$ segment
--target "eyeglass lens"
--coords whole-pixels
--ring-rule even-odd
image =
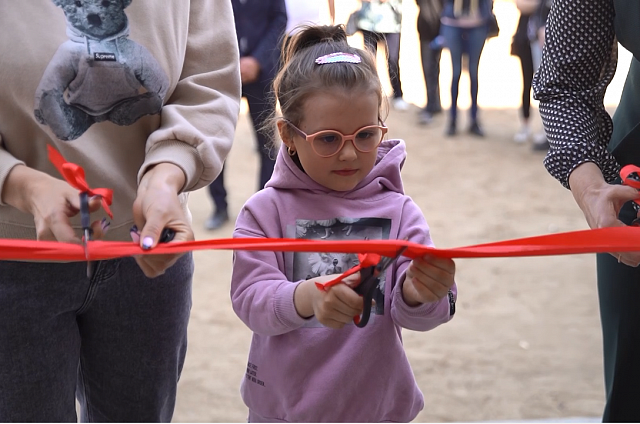
[[[312,140],[314,150],[321,156],[329,156],[338,152],[341,148],[343,144],[343,135],[337,132],[331,131],[326,131],[318,134]],[[357,149],[362,152],[368,152],[374,150],[379,144],[382,138],[382,129],[378,127],[373,126],[361,129],[352,139]]]

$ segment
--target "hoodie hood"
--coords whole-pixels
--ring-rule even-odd
[[[305,190],[316,193],[320,193],[332,196],[351,199],[368,198],[387,191],[391,191],[404,194],[401,176],[401,170],[406,158],[406,146],[404,141],[399,139],[383,140],[378,149],[376,162],[370,173],[352,190],[343,192],[332,190],[317,183],[301,170],[289,155],[283,142],[279,150],[272,177],[265,186],[281,190]]]

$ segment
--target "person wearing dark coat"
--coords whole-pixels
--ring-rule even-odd
[[[242,86],[242,95],[247,101],[257,143],[257,147],[260,157],[260,168],[258,190],[262,189],[271,176],[275,163],[275,156],[269,151],[269,136],[262,131],[266,120],[272,116],[276,105],[270,93],[272,83],[278,68],[279,62],[281,41],[287,25],[287,14],[285,0],[231,0],[240,54],[240,67]],[[221,173],[208,187],[215,206],[214,213],[205,221],[205,229],[210,230],[217,229],[229,221],[227,194],[224,184],[224,167]]]
[[[424,108],[419,111],[419,122],[424,125],[432,122],[433,116],[442,112],[439,83],[440,67],[440,63],[442,48],[437,46],[432,45],[432,41],[438,36],[440,29],[440,19],[444,3],[444,0],[416,0],[419,10],[417,21],[417,26],[420,42],[420,50],[422,66],[427,94],[427,102]]]

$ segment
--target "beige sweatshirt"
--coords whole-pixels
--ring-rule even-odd
[[[238,115],[241,91],[238,50],[230,0],[0,0],[0,190],[13,166],[23,164],[61,178],[47,158],[47,143],[59,150],[67,160],[83,166],[89,186],[114,189],[113,218],[107,240],[130,240],[129,230],[133,223],[132,208],[140,178],[150,166],[164,162],[178,165],[187,175],[182,197],[186,209],[187,192],[206,186],[218,175],[231,146]],[[0,202],[0,238],[36,239],[33,217]],[[103,212],[92,214],[92,220],[100,219]],[[79,229],[79,216],[71,221]]]

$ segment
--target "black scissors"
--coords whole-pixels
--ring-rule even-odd
[[[360,271],[361,278],[361,282],[354,290],[363,297],[364,303],[364,307],[362,315],[353,319],[357,327],[362,328],[366,326],[370,318],[373,298],[381,278],[384,272],[392,263],[398,259],[407,248],[407,246],[404,246],[399,248],[394,257],[383,257],[377,265],[365,268]]]
[[[88,242],[92,240],[93,232],[91,225],[89,206],[89,196],[88,192],[80,192],[80,207],[81,223],[83,232],[83,236],[82,240],[85,256],[87,260],[87,277],[91,279],[94,272],[93,262],[89,260]]]

